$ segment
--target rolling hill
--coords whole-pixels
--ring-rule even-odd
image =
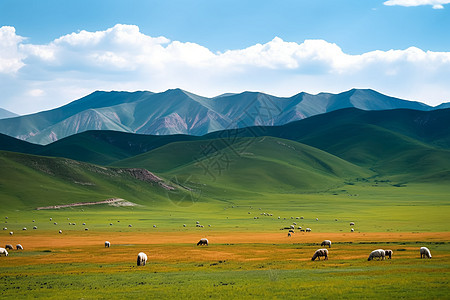
[[[343,184],[346,179],[372,176],[374,173],[343,160],[318,149],[292,141],[271,137],[259,137],[257,138],[238,138],[232,143],[226,143],[221,139],[172,143],[134,157],[115,163],[117,167],[139,167],[153,170],[165,177],[174,180],[197,185],[203,184],[203,190],[216,191],[212,194],[221,194],[224,190],[233,191],[240,195],[247,193],[269,192],[273,193],[306,192],[326,190]]]
[[[111,198],[121,198],[134,203],[148,205],[154,203],[165,204],[167,200],[166,194],[170,188],[163,181],[146,170],[140,169],[114,168],[106,168],[63,158],[51,158],[4,151],[0,151],[0,162],[2,166],[0,170],[0,203],[2,211],[15,210],[31,210],[41,206],[57,205],[84,202],[94,202],[101,201]],[[183,193],[183,189],[176,186],[178,193]]]
[[[315,95],[302,93],[286,98],[255,92],[245,92],[238,94],[226,94],[212,98],[203,97],[175,88],[161,93],[143,92],[96,92],[59,108],[30,115],[0,120],[0,133],[38,144],[47,144],[74,134],[90,130],[109,130],[154,135],[182,134],[199,136],[216,131],[233,128],[242,128],[250,126],[270,126],[279,125],[344,108],[354,107],[364,110],[384,110],[402,108],[428,111],[434,109],[422,103],[398,99],[384,95],[372,90],[354,89],[338,94],[322,93]]]

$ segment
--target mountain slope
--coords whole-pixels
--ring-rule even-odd
[[[138,166],[154,170],[166,177],[189,183],[201,183],[205,185],[203,189],[219,193],[224,188],[229,191],[248,193],[256,193],[264,191],[276,192],[313,191],[324,190],[344,184],[345,179],[351,178],[373,176],[372,172],[352,164],[318,149],[292,141],[269,137],[261,137],[257,138],[237,138],[232,144],[224,143],[221,139],[211,140],[173,143],[134,157],[115,163],[116,166],[125,167],[134,167]]]
[[[245,92],[238,94],[225,94],[212,98],[203,97],[178,89],[173,89],[161,93],[141,92],[96,92],[56,109],[26,116],[0,120],[0,133],[5,134],[35,143],[46,144],[74,134],[90,130],[110,130],[155,135],[184,134],[201,136],[210,132],[233,128],[242,128],[250,126],[268,126],[281,125],[315,115],[350,107],[366,110],[381,110],[403,108],[428,111],[434,109],[420,102],[402,100],[384,95],[372,90],[354,89],[338,94],[321,93],[317,95],[302,93],[289,97],[278,97],[256,92]]]
[[[19,115],[2,108],[0,108],[0,119],[10,118],[14,117],[18,117]]]
[[[140,169],[121,169],[100,167],[63,158],[53,158],[0,151],[0,162],[2,166],[0,170],[0,205],[4,211],[17,209],[22,210],[30,210],[40,206],[45,206],[83,202],[92,202],[105,200],[109,198],[120,198],[139,204],[147,204],[159,202],[163,205],[166,200],[167,187],[162,180],[155,177],[150,172]]]

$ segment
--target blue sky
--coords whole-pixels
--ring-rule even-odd
[[[118,1],[91,0],[65,1],[0,0],[0,88],[3,96],[0,100],[0,107],[23,114],[60,106],[95,90],[142,90],[161,91],[167,88],[179,87],[206,96],[213,96],[225,92],[238,92],[246,90],[257,90],[281,96],[289,96],[302,91],[316,93],[321,91],[340,92],[355,87],[375,89],[387,94],[411,100],[417,100],[433,105],[450,101],[450,3],[444,0],[342,0],[214,1],[150,1],[146,0]]]

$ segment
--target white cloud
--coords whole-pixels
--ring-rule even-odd
[[[397,6],[395,5],[402,6],[410,7],[412,6],[416,6],[431,5],[433,9],[444,9],[444,4],[449,4],[450,0],[388,0],[383,3],[384,5],[391,6]]]
[[[347,54],[336,44],[321,40],[306,40],[302,43],[287,42],[277,37],[264,44],[257,44],[246,48],[214,53],[204,46],[189,42],[171,41],[164,37],[150,37],[140,32],[137,26],[120,24],[106,30],[94,32],[81,31],[63,36],[45,45],[32,44],[16,34],[14,27],[0,27],[0,88],[3,93],[0,106],[22,114],[57,107],[96,90],[143,90],[162,91],[169,88],[179,87],[206,96],[213,96],[225,92],[238,92],[246,90],[256,90],[282,96],[289,96],[302,91],[315,93],[324,91],[338,92],[355,87],[372,88],[394,96],[436,104],[450,100],[450,52],[424,51],[414,46],[404,50],[372,51],[356,55]]]
[[[16,35],[14,27],[4,26],[0,28],[0,73],[14,73],[18,71],[24,64],[22,61],[23,57],[18,50],[18,46],[24,39],[23,37]]]

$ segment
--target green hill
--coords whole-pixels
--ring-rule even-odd
[[[149,152],[115,163],[115,166],[124,167],[136,167],[150,169],[166,177],[193,184],[204,184],[211,193],[219,195],[224,189],[235,192],[242,191],[246,193],[270,192],[277,193],[303,192],[325,190],[343,184],[346,179],[371,176],[373,173],[325,152],[296,142],[270,137],[260,137],[258,138],[239,138],[230,143],[222,139],[188,142],[182,142],[172,143]]]
[[[1,165],[0,172],[0,205],[3,211],[18,209],[23,210],[35,209],[40,206],[45,206],[85,202],[95,202],[105,200],[109,198],[121,198],[134,203],[144,204],[158,203],[163,206],[167,199],[163,181],[155,179],[147,170],[106,168],[63,158],[53,158],[16,153],[12,152],[0,151],[0,161]]]

